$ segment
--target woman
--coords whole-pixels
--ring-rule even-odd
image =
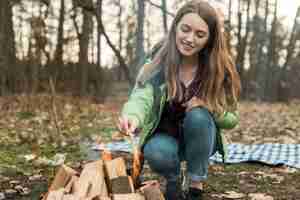
[[[180,171],[180,162],[185,160],[187,164],[187,174],[190,181],[186,199],[201,199],[203,187],[203,181],[207,179],[209,158],[217,151],[225,157],[226,152],[221,130],[233,128],[238,123],[238,117],[236,113],[237,101],[240,91],[240,80],[238,74],[226,47],[226,43],[216,11],[207,2],[194,0],[185,4],[177,13],[171,27],[167,38],[162,44],[149,63],[144,65],[137,79],[137,83],[123,109],[120,117],[118,126],[121,131],[127,133],[140,132],[140,148],[152,169],[166,178],[167,183],[165,196],[167,200],[181,199],[179,175]]]

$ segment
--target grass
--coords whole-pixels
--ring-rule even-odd
[[[21,105],[12,108],[6,112],[4,111],[0,113],[0,193],[15,188],[11,181],[19,180],[22,187],[28,187],[32,192],[28,195],[15,194],[7,198],[17,200],[27,200],[38,199],[40,195],[46,191],[55,173],[56,167],[47,165],[38,164],[34,161],[26,161],[24,156],[30,154],[36,154],[37,158],[42,157],[52,159],[56,154],[61,153],[66,154],[66,164],[75,168],[79,166],[81,162],[86,160],[88,156],[88,146],[84,146],[83,141],[91,142],[97,140],[101,140],[101,142],[107,142],[112,140],[112,136],[116,130],[115,125],[116,117],[122,103],[127,98],[114,96],[115,101],[109,100],[105,105],[95,105],[90,99],[79,99],[75,100],[71,97],[63,96],[58,96],[59,123],[61,135],[58,135],[48,106],[43,99],[45,96],[38,96],[33,98],[32,103],[36,105],[37,109],[28,110],[24,110]],[[256,163],[240,163],[242,164],[224,165],[214,165],[209,167],[209,177],[205,185],[205,197],[210,200],[231,199],[223,196],[232,191],[245,195],[240,199],[251,200],[250,193],[261,193],[272,196],[275,200],[295,200],[300,199],[300,171],[289,172],[287,167],[281,166],[273,167]],[[253,138],[257,135],[258,141],[263,142],[268,141],[266,135],[270,138],[277,137],[277,134],[282,134],[286,130],[295,130],[294,137],[300,126],[293,119],[300,118],[300,113],[295,113],[295,107],[290,108],[284,105],[263,105],[247,102],[242,104],[241,109],[241,116],[247,116],[247,121],[242,121],[240,126],[227,134],[231,135],[234,142],[241,140],[246,143],[252,143]],[[272,118],[264,124],[260,123],[258,129],[252,126],[256,126],[255,120],[269,111],[274,109],[280,111],[280,114],[286,113],[287,117],[281,116]],[[268,129],[270,123],[281,124],[284,122],[276,122],[282,119],[288,119],[292,124],[285,124],[285,129],[272,126],[272,129]],[[144,172],[145,179],[158,179],[162,181],[164,180],[152,172],[148,168]],[[249,128],[251,130],[264,130],[267,134],[263,137],[256,132],[249,132]],[[37,174],[41,174],[43,178],[32,181],[31,177]],[[250,135],[254,136],[248,138],[244,137],[241,139],[240,135]],[[263,107],[262,112],[254,107]],[[275,117],[279,112],[274,112]],[[276,134],[272,135],[273,130]],[[246,129],[247,133],[243,132]]]

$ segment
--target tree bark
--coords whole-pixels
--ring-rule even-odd
[[[55,51],[54,56],[54,63],[56,63],[52,66],[53,68],[53,70],[51,75],[52,75],[55,81],[57,77],[59,69],[63,64],[63,48],[64,30],[64,23],[65,5],[65,0],[61,0],[60,3],[60,7],[59,22],[57,34],[57,42]]]
[[[118,13],[118,21],[119,37],[119,51],[122,52],[123,46],[123,32],[122,17],[123,9],[121,4],[121,0],[117,0],[117,2],[116,3],[119,8]],[[117,76],[117,80],[120,81],[122,80],[122,70],[120,66],[119,65],[117,69],[118,73]]]
[[[260,0],[254,0],[255,12],[252,20],[253,25],[252,30],[254,34],[253,34],[251,38],[249,50],[249,54],[250,60],[249,59],[250,64],[250,68],[248,72],[248,79],[247,84],[243,86],[245,89],[244,94],[243,94],[245,98],[253,100],[256,99],[257,91],[259,87],[258,83],[257,82],[257,73],[259,66],[259,43],[261,31],[261,26],[262,26],[259,14],[259,8]]]
[[[276,2],[271,2],[268,7],[273,7],[273,19],[271,25],[271,30],[268,44],[268,48],[267,59],[268,61],[266,65],[266,75],[265,79],[266,83],[265,82],[266,92],[265,100],[273,101],[276,99],[275,94],[276,88],[274,91],[273,83],[277,75],[276,70],[278,67],[277,63],[275,59],[276,55],[276,50],[277,44],[276,39],[277,25],[277,0],[273,0]]]
[[[245,56],[248,40],[248,38],[250,30],[250,24],[249,26],[250,20],[250,10],[251,0],[249,0],[247,3],[247,16],[245,24],[246,24],[245,36],[243,37],[242,38],[241,31],[243,22],[242,19],[242,12],[240,9],[242,8],[239,8],[239,13],[238,17],[239,21],[238,42],[239,40],[238,46],[237,65],[238,65],[241,78],[241,80],[245,80],[245,71],[244,62]]]
[[[287,71],[290,66],[293,59],[293,55],[295,50],[295,46],[297,39],[297,28],[299,28],[299,24],[298,24],[297,20],[300,16],[300,6],[299,6],[295,17],[293,26],[290,37],[288,46],[287,47],[287,54],[284,65],[281,67],[279,76],[280,84],[278,84],[278,88],[277,90],[279,95],[277,100],[282,101],[287,101],[289,97],[289,90],[287,82],[288,84],[288,73]]]
[[[138,6],[137,23],[137,27],[136,36],[137,34],[136,40],[136,44],[135,61],[135,66],[133,70],[134,77],[136,75],[139,70],[138,68],[141,64],[139,63],[143,62],[144,57],[145,53],[144,48],[144,28],[145,10],[145,4],[144,0],[138,0]]]
[[[97,92],[96,91],[97,100],[101,103],[103,103],[105,99],[106,95],[104,76],[104,71],[101,65],[101,38],[103,30],[101,26],[102,21],[103,1],[101,0],[97,0],[96,16],[97,22],[97,51],[98,49],[97,56],[97,64],[96,68],[99,73],[99,79],[96,84]]]
[[[167,7],[166,0],[162,0],[162,9],[163,23],[164,32],[166,35],[168,31],[167,18]]]
[[[0,91],[0,95],[6,95],[14,89],[15,88],[11,88],[14,84],[13,85],[10,79],[12,75],[13,77],[14,75],[16,55],[15,44],[14,38],[15,36],[13,29],[13,23],[12,19],[13,15],[12,10],[12,4],[10,1],[6,0],[2,0],[1,2],[0,0],[0,45],[2,50],[0,52],[0,86],[1,90]]]
[[[294,51],[295,51],[296,39],[297,30],[297,26],[300,26],[297,23],[297,18],[300,17],[300,5],[297,11],[297,13],[295,17],[293,26],[290,37],[288,46],[287,47],[287,53],[284,65],[283,64],[283,69],[286,69],[289,65],[293,57]]]
[[[91,13],[85,10],[83,10],[83,18],[82,31],[79,38],[79,49],[80,47],[79,54],[79,71],[78,69],[80,80],[80,95],[84,97],[87,93],[88,81],[88,71],[89,66],[88,57],[89,37],[92,32],[93,26]],[[88,0],[89,2],[87,3],[92,3],[92,1]]]

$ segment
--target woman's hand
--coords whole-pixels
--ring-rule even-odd
[[[122,116],[118,118],[120,119],[119,120],[117,125],[121,133],[126,134],[124,135],[129,135],[134,133],[136,131],[137,127],[137,122],[133,120],[128,119],[126,116]]]
[[[205,106],[205,102],[201,99],[197,97],[192,97],[192,99],[191,99],[183,105],[186,107],[186,112],[190,111],[192,108],[197,107],[203,107]]]

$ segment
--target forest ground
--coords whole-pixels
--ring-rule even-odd
[[[63,162],[69,166],[78,169],[87,160],[87,145],[91,142],[104,143],[122,138],[115,128],[115,123],[122,104],[126,101],[127,91],[125,87],[117,87],[104,104],[95,104],[92,97],[81,98],[64,95],[54,95],[43,94],[31,96],[27,95],[0,97],[0,199],[28,200],[37,199],[46,191],[53,178],[58,165]],[[209,179],[205,184],[205,199],[217,200],[221,199],[266,200],[300,200],[300,170],[284,166],[270,166],[257,163],[243,163],[228,165],[217,164],[209,166]],[[225,133],[231,142],[247,144],[276,143],[295,143],[300,144],[300,101],[295,100],[288,103],[241,102],[239,107],[240,115],[240,124],[234,129]],[[143,175],[145,179],[159,179],[163,188],[164,184],[163,179],[155,174],[146,166]],[[130,162],[130,155],[125,155],[126,159]],[[101,154],[95,152],[96,157]]]

